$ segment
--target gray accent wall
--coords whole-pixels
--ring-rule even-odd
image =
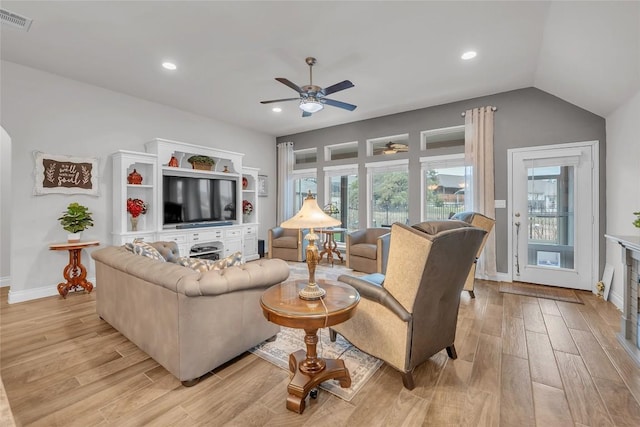
[[[366,156],[366,140],[385,136],[409,133],[409,153],[397,154],[392,158],[409,158],[409,193],[415,195],[420,193],[420,165],[419,158],[427,155],[426,151],[420,151],[420,132],[427,130],[462,125],[465,119],[460,114],[467,109],[490,105],[497,107],[494,123],[495,197],[499,200],[508,200],[507,149],[599,140],[600,190],[599,196],[600,216],[599,220],[601,235],[605,229],[606,219],[606,188],[605,184],[606,168],[605,154],[606,144],[606,132],[605,119],[536,88],[526,88],[392,115],[390,115],[312,131],[278,137],[277,142],[293,141],[295,149],[318,147],[318,163],[308,164],[304,168],[317,167],[319,182],[324,183],[323,166],[339,164],[354,164],[354,159],[330,162],[324,162],[324,146],[344,142],[359,141],[358,163],[360,176],[366,176],[365,162],[377,160]],[[496,209],[496,222],[497,266],[498,272],[508,273],[508,228],[510,224],[506,209]],[[420,221],[420,197],[410,195],[409,216],[411,223]],[[360,199],[360,224],[366,224],[366,188],[360,185]],[[600,236],[599,245],[599,254],[605,254],[605,240]],[[451,154],[445,149],[430,151],[429,155]],[[319,184],[318,200],[324,200],[324,185]],[[604,255],[600,255],[600,274],[604,264]],[[310,117],[298,120],[314,120]]]

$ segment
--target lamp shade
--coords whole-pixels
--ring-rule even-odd
[[[319,111],[323,109],[324,105],[317,100],[312,98],[307,98],[309,99],[305,99],[301,100],[299,107],[302,110],[308,113],[314,113]]]
[[[341,224],[341,221],[328,215],[319,207],[315,198],[309,192],[308,196],[304,200],[303,205],[299,212],[291,218],[285,221],[281,225],[281,227],[291,229],[314,228],[319,228],[337,226]]]

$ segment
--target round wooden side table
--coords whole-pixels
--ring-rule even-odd
[[[90,247],[99,245],[99,241],[85,241],[87,242],[64,243],[49,244],[49,250],[67,250],[69,253],[69,260],[68,264],[63,271],[63,276],[66,281],[59,283],[57,287],[58,291],[64,299],[70,290],[75,290],[80,287],[90,293],[93,288],[93,284],[86,280],[87,271],[81,261],[81,250]]]
[[[307,285],[307,280],[298,280],[275,285],[265,291],[261,298],[261,305],[264,315],[268,321],[287,327],[304,329],[306,350],[299,350],[289,355],[289,368],[293,375],[288,387],[287,409],[301,414],[305,407],[305,399],[309,392],[321,383],[330,379],[337,379],[343,388],[351,387],[351,379],[343,360],[318,357],[316,348],[318,340],[317,330],[335,325],[345,321],[352,317],[360,299],[358,292],[351,286],[330,280],[317,280],[318,285],[325,289],[326,295],[320,300],[309,301],[299,298],[298,293]]]

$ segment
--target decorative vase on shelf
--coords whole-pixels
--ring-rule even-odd
[[[134,169],[133,172],[130,173],[127,178],[129,184],[133,184],[137,185],[141,184],[143,179],[141,175]]]
[[[243,177],[242,180],[242,186],[243,190],[247,189],[248,185],[248,181],[246,177]]]
[[[132,231],[137,231],[139,217],[136,217],[130,216],[131,230]]]
[[[179,163],[176,157],[175,156],[171,156],[171,158],[169,162],[168,161],[168,166],[171,167],[179,167]]]

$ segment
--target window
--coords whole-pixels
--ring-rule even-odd
[[[317,198],[317,173],[316,169],[308,169],[302,170],[294,171],[291,176],[293,183],[293,188],[294,192],[293,197],[293,205],[294,213],[298,212],[302,206],[304,200],[310,191],[313,196]]]
[[[294,163],[297,167],[297,165],[303,165],[311,163],[317,163],[317,148],[312,148],[310,149],[294,150],[294,159],[295,159]]]
[[[359,184],[356,164],[337,168],[325,168],[325,175],[328,188],[326,192],[328,201],[324,207],[325,212],[330,215],[340,219],[342,223],[341,227],[345,228],[349,231],[356,231],[359,227]],[[335,235],[336,242],[344,242],[344,233]]]
[[[408,150],[409,138],[409,134],[404,134],[400,135],[397,135],[367,140],[367,156],[379,156],[384,155],[386,156],[399,153],[406,153]]]
[[[422,194],[422,208],[421,221],[447,219],[453,214],[464,211],[465,185],[465,177],[464,154],[421,158]]]
[[[358,145],[357,140],[353,142],[343,143],[339,144],[329,145],[325,147],[325,160],[328,161],[344,159],[357,158],[358,156]]]
[[[421,150],[448,149],[452,149],[456,152],[461,150],[464,151],[465,139],[465,125],[451,127],[431,130],[421,132]]]
[[[369,227],[375,227],[388,226],[396,222],[400,222],[404,224],[409,224],[408,207],[408,199],[409,195],[408,182],[408,160],[370,163],[365,166],[368,168],[368,191],[369,199],[367,216]]]

